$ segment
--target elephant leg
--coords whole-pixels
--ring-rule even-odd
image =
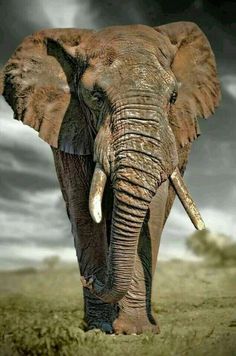
[[[152,315],[151,304],[152,283],[153,275],[155,270],[161,235],[165,220],[166,205],[168,197],[168,192],[169,182],[167,181],[162,184],[152,202],[145,220],[140,234],[138,247],[136,256],[135,267],[132,282],[129,290],[123,299],[119,303],[119,317],[113,322],[113,327],[116,333],[123,333],[130,334],[135,333],[139,334],[146,331],[150,331],[156,333],[160,332],[156,321]]]
[[[94,168],[92,156],[81,156],[66,153],[56,149],[52,148],[56,170],[61,189],[66,205],[67,213],[71,223],[73,238],[81,275],[86,276],[96,274],[100,280],[104,280],[105,276],[107,251],[108,249],[106,227],[106,218],[99,224],[94,223],[90,215],[88,206],[89,190]],[[109,333],[112,333],[112,323],[116,315],[116,306],[105,303],[90,293],[89,290],[84,288],[83,290],[84,296],[84,318],[88,329],[97,328]]]

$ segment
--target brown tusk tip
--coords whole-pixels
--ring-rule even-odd
[[[196,229],[199,230],[203,230],[206,228],[204,222],[198,209],[188,190],[188,189],[179,171],[178,166],[173,172],[170,177],[170,180],[182,204],[187,213]]]

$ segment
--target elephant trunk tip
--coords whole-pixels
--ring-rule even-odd
[[[125,288],[122,288],[122,290],[114,290],[116,289],[106,290],[106,289],[105,285],[98,280],[95,275],[92,275],[87,277],[83,276],[82,275],[80,279],[83,287],[89,289],[91,293],[98,297],[100,299],[107,303],[114,304],[118,303],[127,293],[129,287]]]

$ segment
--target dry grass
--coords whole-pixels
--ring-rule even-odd
[[[139,336],[108,336],[96,331],[85,333],[83,329],[82,320],[83,313],[82,294],[77,268],[66,266],[59,268],[37,271],[32,269],[13,272],[0,272],[0,355],[75,355],[82,356],[149,355],[173,356],[182,355],[236,355],[236,288],[235,277],[236,267],[218,268],[211,267],[198,263],[190,263],[177,261],[159,263],[153,292],[154,296],[154,309],[157,313],[161,328],[161,335],[146,334]]]

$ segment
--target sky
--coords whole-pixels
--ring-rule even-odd
[[[177,21],[194,21],[200,26],[207,36],[215,53],[222,90],[222,103],[213,118],[200,121],[202,135],[194,144],[186,172],[185,179],[206,223],[207,227],[213,231],[226,234],[236,239],[235,215],[236,211],[236,116],[236,66],[235,62],[236,52],[236,5],[234,1],[167,1],[139,0],[135,1],[81,0],[7,0],[0,0],[0,67],[4,64],[24,37],[39,29],[58,27],[99,28],[112,25],[140,23],[152,26]],[[72,262],[76,260],[70,228],[55,172],[50,148],[37,135],[32,129],[14,120],[12,110],[0,96],[0,269],[8,269],[33,265],[52,255],[58,255],[63,261]],[[193,258],[190,252],[185,249],[185,239],[194,229],[180,203],[176,199],[162,237],[160,252],[160,259],[177,258]]]

